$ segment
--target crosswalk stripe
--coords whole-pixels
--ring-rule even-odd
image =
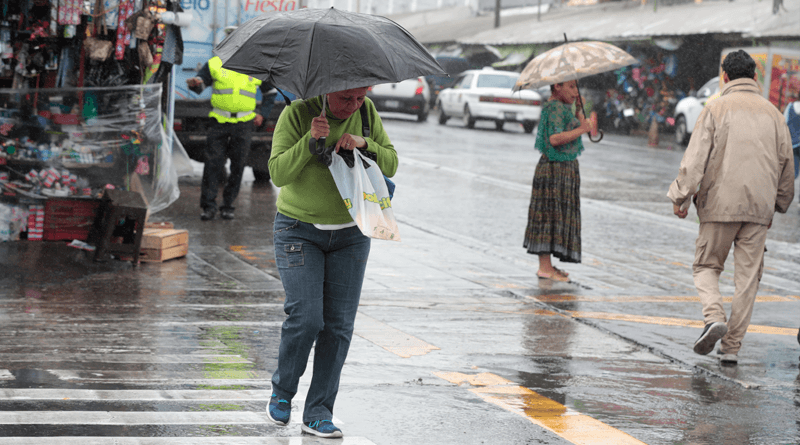
[[[65,381],[77,381],[99,383],[115,383],[148,384],[167,382],[174,385],[183,384],[218,385],[224,384],[229,385],[239,384],[248,385],[264,385],[272,375],[263,371],[251,370],[220,370],[206,371],[174,372],[140,371],[115,371],[99,370],[93,371],[89,370],[85,371],[49,369],[48,372]]]
[[[84,319],[75,318],[79,321],[60,328],[58,332],[77,332],[96,331],[97,333],[108,332],[110,328],[104,324],[114,321],[113,331],[135,330],[139,332],[158,332],[156,328],[163,327],[198,327],[206,326],[210,327],[221,326],[225,327],[242,326],[250,326],[270,328],[282,327],[282,321],[205,321],[142,321],[137,319],[127,320],[121,320],[111,317],[105,319],[94,317]],[[18,317],[0,317],[0,321],[5,329],[11,329],[15,335],[24,332],[43,334],[42,329],[30,328],[24,328],[27,324],[18,322]],[[23,328],[15,328],[19,325]]]
[[[318,439],[310,436],[292,437],[257,437],[225,436],[224,439],[217,437],[115,437],[58,437],[58,445],[107,445],[111,444],[118,445],[218,445],[222,442],[226,445],[323,445],[330,444],[332,439]],[[45,437],[2,437],[3,444],[14,445],[53,445],[53,438]],[[335,440],[336,445],[376,445],[365,437],[353,437],[345,436],[344,438]]]
[[[209,411],[187,412],[148,412],[102,411],[0,411],[0,425],[43,424],[54,425],[188,425],[265,424],[269,421],[265,413],[255,413],[251,411]]]
[[[47,362],[58,361],[81,362],[128,363],[156,363],[160,364],[173,363],[253,363],[241,356],[227,355],[195,354],[160,354],[156,355],[128,353],[106,354],[74,354],[67,357],[59,355],[40,353],[22,353],[16,354],[0,353],[0,362]]]
[[[123,401],[239,401],[253,400],[266,402],[272,394],[266,390],[95,390],[57,389],[4,389],[0,388],[0,400],[28,400],[32,401],[53,400],[88,401],[102,401],[106,402]]]

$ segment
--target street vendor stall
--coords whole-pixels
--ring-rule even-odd
[[[106,189],[132,191],[141,195],[151,214],[162,209],[178,198],[177,176],[161,121],[161,84],[107,88],[7,89],[0,90],[0,180],[5,204],[35,205],[59,198],[72,198],[77,213],[88,205],[79,200],[101,200]],[[44,239],[53,240],[77,232],[55,233],[58,227],[53,227],[54,233],[44,233]],[[28,239],[35,232],[28,231]]]
[[[162,0],[94,0],[30,0],[19,2],[2,1],[0,24],[0,209],[0,241],[24,239],[33,240],[92,242],[108,250],[110,236],[117,242],[126,234],[136,237],[137,247],[148,216],[165,208],[178,198],[179,193],[174,155],[165,126],[165,109],[169,102],[165,93],[173,63],[180,63],[179,31],[158,22],[160,12],[180,9],[179,3]],[[162,58],[166,44],[169,54]]]

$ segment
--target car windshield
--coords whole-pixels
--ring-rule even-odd
[[[479,88],[513,88],[517,78],[511,76],[496,74],[483,74],[478,77],[477,86]]]
[[[697,92],[696,97],[701,98],[709,97],[712,95],[717,93],[719,89],[719,78],[715,77],[702,86]]]

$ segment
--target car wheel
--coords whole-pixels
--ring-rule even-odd
[[[532,133],[535,127],[536,123],[535,121],[526,121],[524,122],[523,123],[523,128],[524,132],[529,134]]]
[[[675,128],[675,138],[677,143],[681,145],[688,145],[689,135],[687,131],[687,126],[685,116],[681,115],[676,119]]]
[[[422,113],[417,115],[417,121],[420,122],[426,122],[428,118],[428,112],[422,112]]]
[[[259,170],[253,169],[254,179],[255,177],[255,182],[260,183],[267,183],[270,179],[271,178],[269,170]]]
[[[437,108],[439,111],[438,123],[441,125],[445,125],[447,121],[449,118],[445,112],[442,107],[441,102],[437,102]]]
[[[467,128],[472,129],[475,127],[476,119],[472,116],[468,105],[466,105],[464,111],[463,120],[464,124]]]
[[[504,121],[500,120],[496,121],[495,122],[495,126],[497,131],[503,131],[504,123]]]

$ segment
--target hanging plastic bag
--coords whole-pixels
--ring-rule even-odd
[[[396,241],[400,241],[399,229],[391,205],[391,201],[384,176],[375,162],[367,158],[358,150],[353,150],[356,161],[351,169],[341,156],[333,155],[329,168],[339,191],[352,217],[364,235],[372,238]]]

